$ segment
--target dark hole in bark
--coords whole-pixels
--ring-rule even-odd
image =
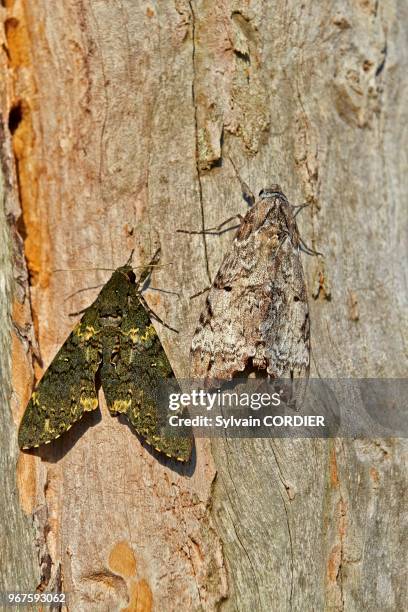
[[[23,114],[22,105],[20,101],[11,107],[9,114],[8,124],[11,134],[14,134],[22,120]]]

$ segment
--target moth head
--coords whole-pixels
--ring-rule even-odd
[[[126,278],[128,282],[132,283],[133,285],[136,281],[136,276],[131,266],[130,265],[126,265],[119,269]]]
[[[123,310],[127,307],[129,290],[129,284],[134,284],[135,280],[135,274],[130,266],[123,266],[115,271],[112,276],[103,289],[100,294],[99,301],[99,305],[101,316],[107,318],[112,318],[119,317],[123,314]]]
[[[276,184],[272,184],[268,187],[266,187],[262,189],[259,193],[259,197],[262,199],[274,197],[279,196],[277,197],[282,197],[286,199],[284,195],[280,186],[280,185]]]

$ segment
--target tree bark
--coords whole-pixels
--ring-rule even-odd
[[[164,266],[154,272],[152,286],[181,294],[148,291],[149,305],[180,334],[158,325],[158,332],[178,378],[189,375],[189,346],[205,297],[189,300],[212,280],[233,236],[177,235],[176,228],[209,228],[246,209],[230,158],[253,191],[278,181],[292,203],[310,202],[299,223],[303,238],[326,257],[304,259],[311,313],[313,375],[321,377],[406,377],[406,283],[401,262],[406,260],[406,125],[408,8],[402,2],[366,0],[332,2],[186,1],[159,3],[68,0],[63,3],[5,0],[0,8],[4,23],[1,69],[3,207],[0,212],[2,301],[1,360],[3,424],[0,460],[6,479],[4,516],[10,517],[3,547],[3,590],[62,590],[69,593],[68,610],[356,610],[403,610],[408,591],[401,568],[408,564],[402,492],[406,486],[406,444],[401,440],[197,440],[192,465],[175,469],[145,449],[131,431],[109,415],[101,393],[101,417],[91,414],[57,442],[34,454],[18,453],[15,432],[33,387],[78,319],[68,315],[90,305],[112,270],[125,262],[133,248],[135,264],[144,264],[159,245]]]

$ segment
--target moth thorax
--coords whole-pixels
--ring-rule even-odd
[[[286,199],[284,195],[280,186],[281,185],[275,184],[273,184],[269,186],[262,189],[259,193],[259,197],[262,199],[279,196],[284,198]]]
[[[106,314],[102,316],[101,316],[100,320],[103,327],[107,327],[120,325],[122,319],[121,315],[115,314],[111,313],[113,314]]]

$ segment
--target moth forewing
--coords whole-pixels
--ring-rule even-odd
[[[92,310],[88,309],[56,355],[39,382],[29,401],[20,424],[18,438],[19,446],[23,449],[33,448],[52,441],[71,428],[74,423],[82,418],[85,412],[95,410],[98,405],[97,394],[95,384],[95,376],[101,360],[100,339],[98,335]]]

